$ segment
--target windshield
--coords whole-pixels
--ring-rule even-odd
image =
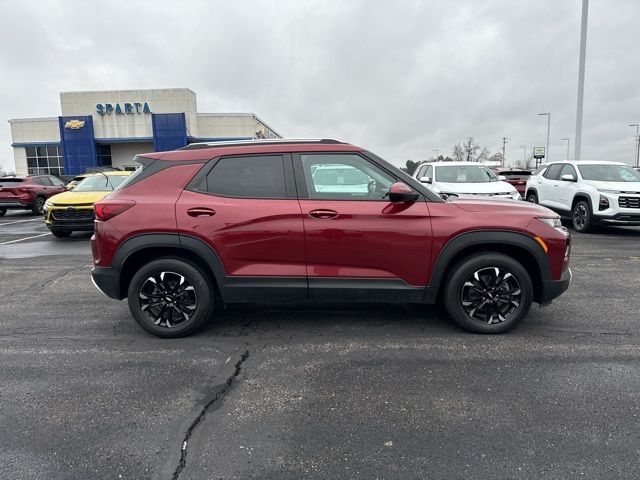
[[[640,182],[640,173],[628,166],[624,165],[596,164],[590,165],[577,165],[584,180],[618,182]]]
[[[101,175],[96,175],[85,178],[72,190],[75,192],[102,191],[109,191],[113,190],[125,180],[129,176],[121,175],[113,175],[109,176]]]
[[[448,165],[446,166],[437,166],[435,169],[435,178],[437,182],[454,183],[485,183],[498,181],[498,179],[489,168],[481,165]]]

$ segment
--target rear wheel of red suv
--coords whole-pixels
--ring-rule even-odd
[[[513,328],[524,319],[530,308],[533,296],[533,287],[531,279],[525,268],[515,258],[499,253],[484,253],[464,258],[454,266],[445,286],[444,297],[445,308],[453,320],[467,330],[477,333],[503,333]]]
[[[154,335],[167,338],[180,337],[194,333],[204,326],[212,314],[214,301],[208,275],[192,263],[176,258],[160,258],[145,265],[133,276],[128,289],[128,302],[130,310],[136,321],[141,327]]]

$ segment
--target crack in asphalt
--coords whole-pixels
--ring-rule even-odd
[[[200,423],[201,423],[210,407],[216,402],[222,398],[232,385],[235,379],[240,373],[242,369],[242,364],[249,358],[249,351],[247,350],[236,363],[234,371],[230,377],[224,382],[219,390],[215,393],[213,397],[201,410],[199,414],[190,425],[186,432],[181,445],[181,451],[179,463],[173,473],[172,480],[178,480],[178,479],[186,464],[188,449],[188,443],[193,433]]]

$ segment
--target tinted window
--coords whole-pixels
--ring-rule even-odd
[[[395,179],[364,158],[354,154],[310,154],[306,155],[302,154],[301,158],[306,183],[310,198],[321,199],[350,200],[383,200],[388,194],[389,188]]]
[[[574,179],[577,179],[577,174],[574,167],[572,165],[568,164],[562,168],[560,175],[560,178],[565,175],[569,174],[573,176]]]
[[[56,177],[50,177],[51,180],[55,186],[65,186],[65,184],[63,181]]]
[[[52,186],[54,185],[52,181],[49,177],[43,176],[41,177],[37,177],[38,183],[45,186]]]
[[[424,176],[428,177],[432,179],[433,173],[432,174],[433,168],[431,165],[429,165],[426,171]]]
[[[216,195],[251,198],[282,198],[286,197],[284,165],[282,156],[256,156],[252,157],[229,157],[220,159],[207,175],[206,179],[208,192]]]
[[[552,164],[548,168],[543,175],[545,178],[549,179],[554,180],[559,178],[559,174],[563,166],[562,164]]]
[[[504,176],[508,179],[523,179],[529,177],[532,173],[528,171],[501,171],[503,172],[498,172],[499,175],[503,175]]]

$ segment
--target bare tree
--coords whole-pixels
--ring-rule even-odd
[[[465,142],[461,142],[455,145],[452,153],[453,157],[456,161],[477,162],[485,161],[489,156],[489,151],[486,147],[482,147],[471,138],[468,138]]]

